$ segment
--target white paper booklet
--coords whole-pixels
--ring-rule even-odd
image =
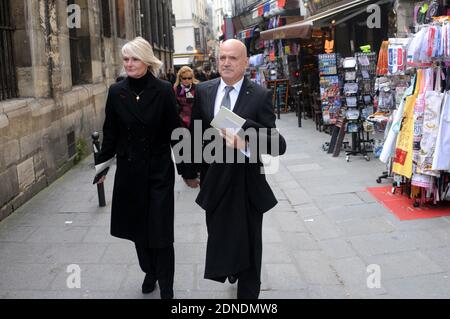
[[[223,106],[222,105],[219,111],[210,124],[214,127],[218,129],[228,128],[229,129],[233,129],[237,132],[242,127],[246,120],[242,118],[227,108]]]

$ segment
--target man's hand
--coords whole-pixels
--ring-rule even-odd
[[[239,150],[243,150],[246,148],[246,144],[244,140],[234,133],[233,130],[229,129],[221,129],[220,134],[225,140],[226,144],[227,147],[239,149]]]
[[[188,187],[192,188],[196,188],[198,187],[200,183],[199,179],[184,179],[184,181]]]

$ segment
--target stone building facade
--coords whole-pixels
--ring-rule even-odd
[[[153,44],[156,54],[165,64],[163,72],[172,66],[173,44],[172,22],[173,18],[171,0],[0,0],[0,220],[6,217],[34,195],[65,173],[73,165],[83,144],[86,152],[91,152],[91,133],[96,130],[101,131],[104,115],[104,108],[108,89],[122,69],[120,49],[126,42],[141,34]]]

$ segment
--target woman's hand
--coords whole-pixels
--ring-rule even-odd
[[[105,179],[106,179],[106,175],[105,175],[101,177],[97,183],[97,184],[101,184],[104,183]]]

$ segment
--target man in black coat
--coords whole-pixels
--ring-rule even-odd
[[[278,202],[266,180],[260,155],[264,153],[276,156],[284,154],[286,150],[286,142],[276,129],[271,95],[270,91],[253,83],[244,77],[248,62],[246,47],[242,42],[233,39],[224,42],[220,47],[219,64],[220,78],[201,83],[197,87],[190,130],[193,134],[195,125],[202,125],[203,130],[211,128],[210,123],[221,107],[225,106],[246,120],[240,133],[235,134],[227,130],[222,130],[221,135],[226,144],[224,152],[233,151],[232,161],[216,161],[210,164],[203,162],[200,166],[200,182],[197,177],[198,165],[192,164],[183,174],[186,184],[195,188],[200,183],[200,192],[195,202],[205,210],[208,237],[204,278],[224,282],[227,278],[232,283],[238,280],[237,299],[258,299],[260,291],[260,286],[262,251],[262,226],[263,214],[275,206]],[[265,150],[259,147],[255,141],[255,137],[269,145]],[[238,155],[245,154],[243,162],[236,162]]]

